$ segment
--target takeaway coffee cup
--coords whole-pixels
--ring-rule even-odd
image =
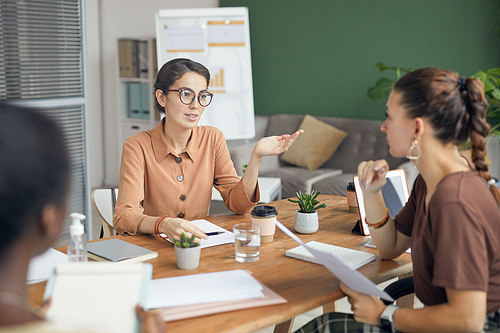
[[[261,242],[265,243],[266,242],[272,242],[275,233],[275,229],[276,223],[275,225],[276,218],[278,214],[274,206],[263,205],[254,207],[251,213],[252,217],[252,223],[262,226],[261,233]]]

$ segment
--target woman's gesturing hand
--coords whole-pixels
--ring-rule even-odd
[[[301,134],[305,131],[299,130],[292,135],[286,134],[279,136],[272,136],[263,138],[258,141],[254,148],[254,153],[259,157],[273,155],[277,155],[282,153],[288,150],[288,149],[297,138]]]
[[[358,175],[361,187],[366,193],[366,191],[374,193],[380,191],[386,182],[386,174],[389,168],[387,161],[383,160],[378,160],[376,161],[367,161],[361,162],[358,166]]]

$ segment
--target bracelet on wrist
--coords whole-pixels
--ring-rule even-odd
[[[389,211],[386,207],[386,214],[385,218],[381,221],[377,223],[372,223],[374,224],[368,223],[368,222],[366,218],[365,216],[365,221],[369,228],[371,228],[378,229],[384,226],[388,221],[390,217],[389,212]]]
[[[159,229],[161,222],[166,218],[168,218],[168,216],[164,215],[160,217],[159,217],[156,222],[154,228],[154,234],[159,237],[165,240],[168,240],[168,237],[164,237],[161,233],[160,235]]]

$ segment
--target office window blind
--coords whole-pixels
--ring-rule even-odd
[[[88,179],[86,161],[84,77],[83,66],[83,46],[81,0],[0,0],[0,100],[24,103],[30,106],[37,106],[56,119],[62,126],[67,137],[72,166],[70,194],[68,198],[68,213],[79,212],[88,215]],[[69,217],[67,217],[61,239],[69,237]]]
[[[71,185],[68,197],[68,214],[75,212],[86,213],[86,200],[87,202],[86,187],[87,184],[86,179],[85,147],[84,143],[85,141],[84,122],[84,110],[83,106],[75,106],[77,107],[57,108],[50,108],[44,109],[45,113],[53,117],[63,127],[66,138],[71,161]],[[68,215],[61,235],[61,239],[69,237],[69,228],[70,220]]]
[[[80,14],[80,0],[47,0],[43,1],[23,0],[1,0],[0,5],[0,83],[0,99],[27,99],[52,98],[82,96],[83,92],[81,12]]]

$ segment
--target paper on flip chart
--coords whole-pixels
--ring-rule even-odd
[[[389,301],[395,301],[392,297],[367,278],[362,274],[355,270],[353,270],[344,264],[333,255],[316,250],[307,245],[303,242],[287,228],[277,220],[276,225],[286,234],[298,243],[302,245],[316,257],[327,269],[352,290],[364,294],[377,296]]]
[[[261,284],[247,272],[243,270],[232,270],[225,271],[158,279],[152,280],[149,287],[149,295],[146,308],[156,308],[217,302],[238,300],[263,297],[263,288]]]
[[[234,243],[234,237],[233,233],[208,221],[203,219],[195,220],[191,221],[191,223],[196,226],[200,229],[205,232],[212,232],[223,231],[224,233],[219,235],[211,236],[207,239],[202,239],[200,243],[202,249],[203,248],[210,247],[225,244]]]

